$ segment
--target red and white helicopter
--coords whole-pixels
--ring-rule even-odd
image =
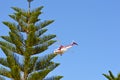
[[[79,45],[75,42],[72,42],[72,43],[66,46],[61,45],[60,47],[54,50],[54,54],[60,54],[62,57],[62,54],[70,48],[74,46],[75,45]]]

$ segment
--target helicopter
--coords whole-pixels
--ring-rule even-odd
[[[66,46],[60,45],[62,46],[60,46],[56,49],[54,50],[54,54],[60,54],[62,57],[62,54],[68,50],[68,49],[73,47],[75,45],[79,45],[75,42],[72,42],[72,43]]]

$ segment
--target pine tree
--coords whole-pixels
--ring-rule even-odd
[[[10,29],[9,34],[10,35],[5,36],[1,36],[2,39],[4,39],[0,41],[0,47],[6,56],[5,58],[1,57],[0,58],[0,64],[4,66],[1,66],[0,69],[0,76],[0,80],[5,80],[5,78],[3,76],[7,77],[13,80],[59,80],[63,77],[61,76],[57,76],[47,77],[48,74],[58,66],[59,66],[59,63],[56,63],[51,60],[57,56],[58,55],[51,53],[46,54],[43,56],[37,56],[37,54],[41,55],[43,52],[47,50],[49,46],[50,46],[57,41],[53,39],[57,36],[53,34],[45,34],[45,32],[47,32],[46,26],[47,26],[55,21],[53,20],[49,20],[41,21],[39,18],[39,17],[42,13],[41,11],[43,7],[44,6],[41,6],[35,9],[31,10],[30,9],[30,3],[34,0],[27,0],[29,4],[29,7],[27,11],[23,9],[16,7],[12,7],[12,8],[15,12],[14,14],[10,15],[9,15],[15,22],[4,21],[3,24],[7,26]]]
[[[109,75],[107,74],[102,74],[109,80],[120,80],[120,75],[119,73],[117,77],[115,77],[111,71],[109,71]]]

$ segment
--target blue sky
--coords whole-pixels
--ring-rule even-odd
[[[108,80],[101,74],[104,73],[108,73],[108,70],[111,70],[116,76],[120,71],[120,57],[119,59],[120,53],[120,5],[120,0],[35,0],[32,4],[32,8],[34,8],[42,5],[44,6],[43,13],[40,18],[44,20],[47,19],[53,19],[56,21],[48,27],[49,31],[49,33],[53,33],[57,35],[57,38],[55,38],[59,41],[54,45],[52,47],[51,46],[49,51],[51,51],[56,48],[57,48],[57,46],[62,44],[64,45],[68,44],[73,40],[75,40],[79,45],[80,46],[75,46],[68,51],[62,56],[58,56],[53,60],[62,64],[47,76],[58,75],[62,75],[65,77],[61,80]],[[13,10],[9,7],[14,6],[20,7],[26,9],[27,9],[27,5],[26,0],[3,0],[1,1],[0,10],[0,35],[4,35],[8,34],[8,30],[2,23],[2,21],[12,21],[8,16],[8,15],[13,13]]]

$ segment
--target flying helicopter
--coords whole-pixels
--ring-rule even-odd
[[[72,42],[72,43],[66,46],[60,45],[62,46],[60,46],[56,49],[54,50],[54,54],[60,54],[62,57],[62,54],[68,50],[68,49],[73,47],[75,45],[79,45],[75,42]]]

